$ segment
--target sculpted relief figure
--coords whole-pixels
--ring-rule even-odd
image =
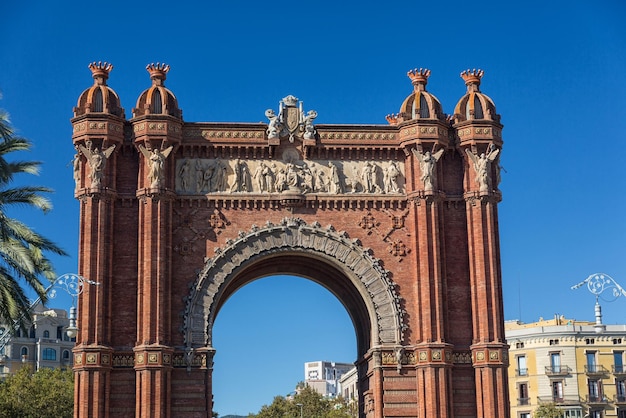
[[[92,152],[90,143],[88,143],[88,148],[82,145],[78,145],[80,150],[86,158],[91,169],[90,179],[91,177],[91,187],[101,187],[107,160],[111,155],[116,147],[114,145],[102,151],[97,146]]]
[[[76,152],[76,153],[72,160],[73,172],[73,177],[75,182],[75,186],[77,189],[80,185],[81,178],[80,167],[80,160],[81,156],[80,151],[77,147]]]
[[[181,187],[183,191],[187,192],[190,188],[190,181],[189,177],[191,169],[190,162],[188,159],[184,159],[184,160],[178,172]]]
[[[386,169],[384,175],[384,189],[385,193],[399,193],[400,189],[398,183],[398,178],[400,174],[400,171],[395,161],[391,161],[390,165]]]
[[[360,180],[359,171],[356,165],[357,164],[352,164],[351,171],[352,169],[352,175],[349,177],[348,182],[348,186],[351,190],[350,193],[354,193],[358,192],[361,185]]]
[[[242,192],[250,192],[251,188],[249,182],[250,175],[249,170],[247,164],[239,159],[236,159],[234,170],[235,174],[235,181],[232,186],[231,191]]]
[[[343,189],[338,169],[336,165],[329,161],[330,174],[329,175],[329,192],[334,194],[338,194],[343,193]]]
[[[227,191],[228,187],[227,174],[227,166],[220,158],[216,158],[214,162],[214,171],[213,178],[214,176],[213,186],[214,186],[212,190],[219,192]]]
[[[287,189],[288,188],[286,172],[284,168],[280,168],[277,173],[276,175],[275,188],[277,192],[281,192]]]
[[[354,161],[344,171],[342,162],[330,160],[319,161],[301,160],[297,156],[289,155],[280,160],[267,160],[243,159],[223,160],[219,158],[184,158],[176,161],[176,191],[183,194],[200,194],[221,192],[256,193],[281,193],[287,191],[301,193],[318,193],[341,194],[348,192],[353,193],[401,193],[403,184],[401,163],[397,161],[377,164],[371,161]]]
[[[468,149],[465,150],[471,161],[472,161],[476,176],[476,182],[478,183],[480,192],[485,192],[489,191],[491,184],[491,179],[490,175],[491,169],[491,164],[497,157],[500,150],[496,148],[494,144],[490,144],[487,154],[481,153],[479,156]]]
[[[164,171],[165,161],[173,149],[173,145],[163,150],[156,148],[149,150],[140,144],[139,148],[145,158],[149,169],[148,172],[148,178],[151,188],[158,188],[163,187],[164,177]]]
[[[418,160],[420,164],[421,175],[420,179],[424,186],[424,191],[432,191],[434,186],[434,179],[436,164],[442,155],[445,149],[440,149],[434,154],[429,151],[422,153],[416,150],[417,149],[412,149],[413,154],[415,155]]]
[[[304,139],[314,139],[315,137],[316,131],[313,125],[313,120],[318,116],[317,112],[313,110],[309,110],[307,113],[306,117],[304,117]]]
[[[265,115],[269,120],[267,131],[268,138],[272,139],[273,138],[278,138],[282,127],[279,118],[271,108],[265,111]]]
[[[383,190],[380,186],[378,180],[378,167],[372,162],[368,161],[365,164],[361,172],[361,185],[364,193],[382,193]]]

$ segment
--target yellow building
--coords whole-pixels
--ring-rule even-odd
[[[626,346],[626,325],[603,325],[600,321],[592,322],[570,320],[555,315],[555,318],[526,324],[519,321],[507,321],[505,327],[507,340],[510,346],[509,385],[512,418],[530,418],[539,405],[546,403],[553,403],[563,410],[565,418],[598,418],[611,417],[626,418],[626,370],[624,366]]]

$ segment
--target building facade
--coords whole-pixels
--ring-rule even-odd
[[[147,67],[151,81],[139,96],[128,120],[117,95],[107,82],[112,66],[104,62],[89,65],[94,81],[80,96],[71,121],[73,127],[75,196],[80,202],[79,275],[101,285],[85,287],[79,298],[77,343],[74,352],[76,418],[127,417],[211,417],[212,408],[213,324],[221,307],[237,290],[256,279],[273,274],[295,275],[313,280],[337,296],[356,325],[359,417],[507,418],[509,411],[507,383],[508,349],[504,334],[497,206],[500,200],[498,160],[502,146],[502,126],[493,101],[479,90],[483,71],[470,69],[461,74],[465,87],[451,116],[445,114],[438,99],[425,89],[431,71],[421,69],[408,72],[412,87],[398,114],[387,115],[388,124],[315,124],[318,112],[304,109],[301,100],[289,94],[265,112],[267,123],[184,122],[176,96],[164,86],[169,66],[155,63]]]
[[[31,324],[26,331],[19,329],[13,333],[12,325],[6,324],[0,324],[0,379],[5,377],[25,366],[35,371],[41,368],[71,368],[73,364],[71,354],[75,342],[67,336],[66,330],[69,325],[68,313],[61,309],[49,309],[40,304],[33,307]]]
[[[306,362],[304,365],[305,384],[314,389],[325,397],[333,398],[342,394],[340,383],[342,376],[356,367],[351,363],[341,363],[325,361],[315,361],[313,362]]]
[[[626,418],[626,371],[624,367],[626,347],[626,325],[600,325],[596,322],[590,322],[571,320],[556,315],[555,318],[526,324],[518,321],[506,321],[506,336],[510,346],[509,387],[511,403],[511,416],[518,418],[531,418],[533,413],[540,404],[552,403],[562,409],[566,418],[598,418],[611,417]]]

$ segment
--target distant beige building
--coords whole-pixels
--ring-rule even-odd
[[[339,383],[343,376],[354,368],[353,363],[341,363],[325,361],[317,361],[313,362],[308,362],[304,364],[305,379],[305,383],[312,388],[325,397],[333,398],[341,394],[341,388]]]
[[[72,368],[72,349],[75,343],[65,334],[69,323],[67,312],[61,309],[49,309],[38,303],[33,310],[33,322],[27,331],[19,330],[12,335],[12,325],[6,324],[0,324],[0,379],[4,378],[22,367],[27,366],[34,370],[45,368]]]
[[[598,323],[565,319],[562,315],[554,318],[527,324],[517,321],[506,321],[505,326],[506,339],[510,345],[509,390],[511,405],[511,418],[530,418],[539,405],[546,403],[553,403],[563,410],[565,418],[598,418],[611,417],[626,418],[626,371],[624,367],[626,344],[626,325],[605,325]]]

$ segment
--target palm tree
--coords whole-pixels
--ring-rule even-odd
[[[16,323],[23,327],[31,319],[29,307],[30,303],[23,284],[32,289],[43,301],[47,300],[46,287],[42,282],[43,277],[52,284],[56,276],[50,261],[45,255],[49,252],[61,255],[67,255],[63,250],[51,241],[37,233],[20,221],[7,215],[9,208],[32,207],[47,212],[51,209],[51,203],[42,195],[51,191],[48,187],[26,186],[10,187],[16,175],[21,173],[38,174],[40,162],[26,161],[17,161],[9,156],[13,152],[30,150],[31,144],[27,139],[15,136],[5,112],[0,111],[0,319],[6,323]]]

